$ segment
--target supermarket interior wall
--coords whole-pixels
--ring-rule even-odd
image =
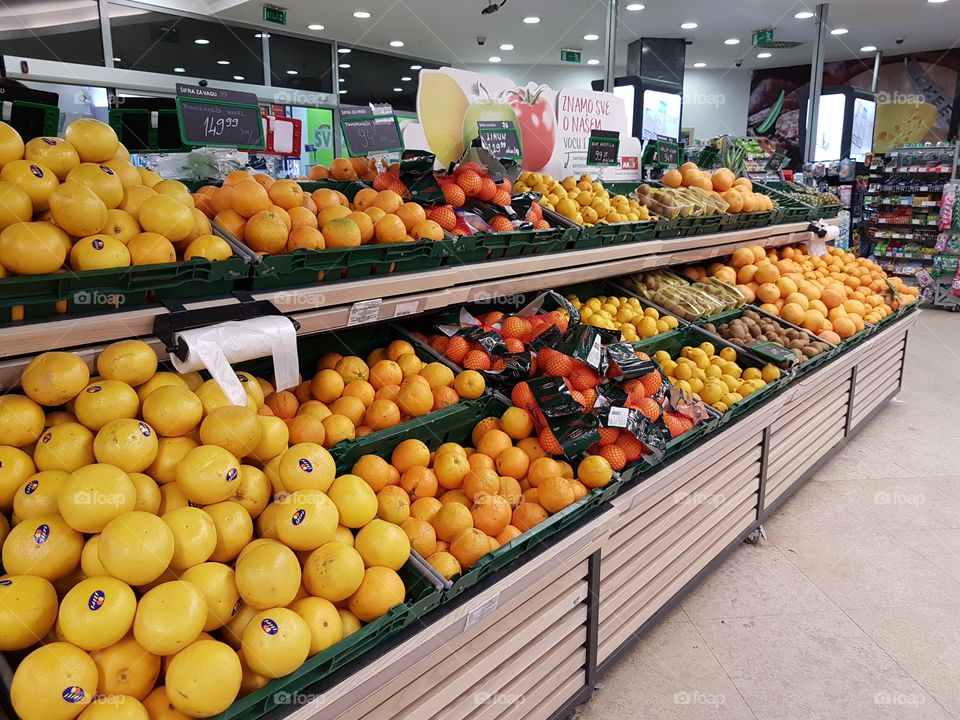
[[[724,134],[744,136],[746,132],[750,91],[751,72],[747,70],[728,69],[724,70],[707,70],[687,69],[684,76],[682,128],[694,128],[694,139],[707,139]]]
[[[532,82],[536,84],[545,84],[555,89],[567,88],[574,89],[591,89],[591,81],[603,78],[603,66],[571,65],[541,65],[505,64],[493,65],[486,63],[477,65],[465,65],[464,69],[478,73],[495,74],[510,78],[522,86]]]

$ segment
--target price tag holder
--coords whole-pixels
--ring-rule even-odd
[[[479,138],[482,146],[497,159],[505,159],[522,160],[522,151],[520,138],[514,122],[510,120],[478,120],[477,125]]]
[[[616,131],[608,131],[597,129],[592,129],[588,141],[586,166],[613,166],[619,164],[620,133]]]
[[[797,361],[796,355],[793,350],[772,342],[763,342],[749,345],[747,349],[764,359],[770,360],[775,363],[792,363]]]
[[[680,145],[674,142],[662,140],[656,140],[656,153],[657,163],[663,165],[671,165],[678,166],[680,163]]]
[[[340,124],[349,154],[353,157],[385,154],[404,151],[404,146],[398,121],[390,104],[372,104],[365,107],[345,107],[340,109]]]
[[[382,303],[382,298],[370,299],[372,300],[359,301],[353,304],[349,311],[347,325],[350,326],[374,322],[378,320]]]
[[[255,94],[208,87],[177,84],[177,96],[176,103],[182,141],[184,145],[201,146],[233,147],[250,150],[262,150],[265,146],[265,139],[262,116]]]

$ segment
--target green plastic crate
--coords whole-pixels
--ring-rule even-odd
[[[235,256],[221,261],[198,259],[174,263],[154,264],[102,270],[70,271],[46,275],[8,277],[0,280],[0,322],[15,322],[20,319],[37,320],[62,315],[90,314],[120,311],[167,299],[195,299],[229,294],[248,277],[249,269],[244,259]]]
[[[763,211],[765,212],[743,213],[739,213],[740,223],[737,230],[752,229],[766,227],[772,224],[771,218],[772,216],[772,211]]]
[[[573,228],[554,228],[539,230],[524,230],[502,233],[477,233],[471,236],[459,236],[453,242],[453,247],[447,265],[461,265],[507,258],[555,253],[564,251],[570,241],[579,235],[580,227]]]
[[[584,227],[579,236],[571,241],[568,249],[585,249],[603,247],[647,240],[654,238],[657,230],[657,222],[653,220],[610,224],[599,223],[591,227]]]

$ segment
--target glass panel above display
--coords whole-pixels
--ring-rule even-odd
[[[363,105],[370,103],[389,103],[398,111],[415,112],[420,69],[438,69],[442,64],[410,58],[400,57],[358,49],[350,49],[350,53],[338,52],[340,102],[344,104]]]
[[[331,58],[332,46],[328,43],[283,35],[271,32],[269,36],[270,50],[271,84],[275,86],[313,92],[333,93],[333,79]]]
[[[103,65],[102,41],[100,31],[98,5],[95,0],[4,0],[0,17],[0,44],[3,54],[48,60],[94,65]]]

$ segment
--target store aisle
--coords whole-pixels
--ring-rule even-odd
[[[601,680],[602,687],[576,714],[577,720],[641,718],[696,720],[791,720],[960,719],[960,432],[960,380],[960,315],[925,310],[910,335],[903,391],[764,526],[769,539],[757,546],[741,545]]]

